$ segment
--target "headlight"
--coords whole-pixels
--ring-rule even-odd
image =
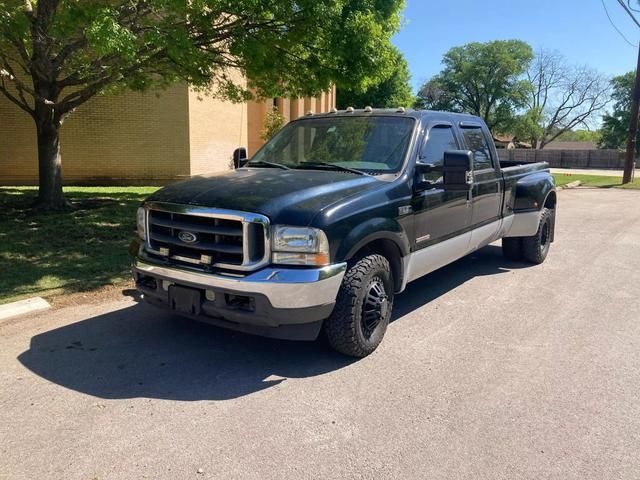
[[[137,209],[137,231],[138,235],[142,240],[146,240],[146,212],[143,206]]]
[[[319,229],[308,227],[280,226],[274,226],[272,234],[272,248],[273,252],[272,259],[273,263],[277,264],[300,265],[329,265],[329,246],[327,238],[324,232]]]

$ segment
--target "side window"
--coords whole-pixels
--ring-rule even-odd
[[[421,153],[421,161],[435,165],[442,166],[445,151],[459,149],[451,126],[446,126],[442,125],[433,127],[429,130],[428,138]],[[423,176],[426,181],[435,182],[441,177],[441,173],[437,172],[432,172]]]
[[[463,127],[462,131],[466,147],[474,153],[474,170],[480,170],[493,168],[489,146],[485,136],[481,128],[477,127]]]

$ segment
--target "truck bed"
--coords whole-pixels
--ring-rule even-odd
[[[537,192],[541,191],[542,186],[549,182],[550,172],[548,162],[525,163],[510,161],[501,161],[500,164],[504,183],[505,193],[503,207],[503,214],[508,214],[513,211],[524,210],[533,208],[537,208]],[[519,190],[518,199],[516,202],[516,194]],[[553,185],[553,179],[550,184]]]
[[[549,168],[549,164],[546,162],[539,162],[531,163],[527,162],[507,161],[500,161],[500,166],[502,171],[506,174],[511,174],[515,172],[531,172],[543,170],[547,170]]]

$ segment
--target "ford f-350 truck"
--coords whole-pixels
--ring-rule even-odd
[[[244,148],[234,151],[235,171],[200,176],[166,186],[155,193],[138,209],[138,240],[132,245],[134,282],[146,301],[182,315],[243,332],[284,339],[314,340],[323,329],[331,346],[344,354],[363,358],[380,344],[391,317],[394,297],[405,289],[406,284],[501,238],[504,255],[510,259],[539,264],[545,260],[554,237],[557,196],[553,179],[545,163],[523,164],[500,162],[489,130],[482,119],[469,115],[430,111],[351,109],[302,117],[287,124],[248,161]]]

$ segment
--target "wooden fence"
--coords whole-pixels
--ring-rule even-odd
[[[599,149],[595,150],[544,150],[516,149],[498,149],[500,160],[508,160],[526,163],[541,162],[543,161],[549,163],[550,167],[561,168],[601,168],[622,169],[624,166],[624,154],[616,150]]]

